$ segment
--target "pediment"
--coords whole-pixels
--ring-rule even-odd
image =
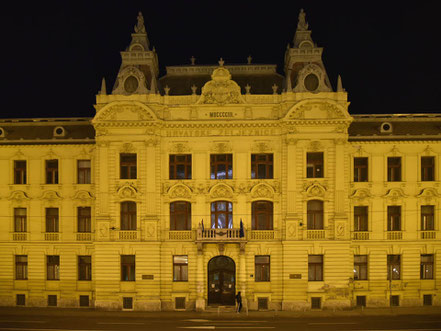
[[[154,121],[157,119],[153,111],[143,104],[139,102],[114,102],[107,105],[100,109],[95,117],[92,122],[94,123],[102,121],[116,121],[121,122],[128,121],[126,122],[143,121]]]
[[[301,101],[293,106],[286,115],[284,119],[287,120],[341,120],[352,121],[352,118],[347,111],[347,107],[330,100],[309,99],[309,100]]]
[[[214,185],[209,191],[210,197],[213,199],[223,198],[227,198],[229,199],[233,198],[233,191],[231,187],[225,184],[221,183],[220,184]]]
[[[192,190],[187,186],[183,184],[177,184],[169,188],[168,192],[169,196],[171,199],[182,198],[189,199],[191,198]]]
[[[135,185],[132,184],[127,182],[117,188],[117,195],[118,195],[120,199],[135,199],[138,197],[139,193],[139,192]]]
[[[76,191],[72,198],[72,199],[77,200],[90,200],[94,199],[94,197],[90,192],[83,190],[78,190],[80,191]]]
[[[326,188],[319,183],[312,183],[311,185],[307,187],[304,193],[307,197],[319,197],[324,198],[326,194]]]
[[[251,193],[251,197],[254,198],[264,198],[273,199],[274,195],[274,191],[272,187],[266,184],[262,183],[260,183],[252,188]]]
[[[23,200],[30,200],[30,198],[26,192],[20,190],[11,192],[8,198],[10,200],[22,201]]]
[[[53,200],[57,200],[62,199],[61,194],[57,192],[52,190],[47,190],[42,193],[41,199],[52,201]]]
[[[399,199],[407,197],[407,196],[401,188],[392,188],[383,196],[386,198],[395,199]]]
[[[369,190],[365,188],[359,188],[361,189],[356,189],[350,196],[351,199],[360,199],[360,200],[372,197],[372,196]]]
[[[429,199],[438,198],[441,196],[435,188],[425,188],[416,196],[419,198],[424,198]]]

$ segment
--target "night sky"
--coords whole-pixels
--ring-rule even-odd
[[[160,75],[164,75],[166,65],[190,64],[190,57],[194,55],[197,64],[215,64],[222,56],[226,63],[246,63],[246,58],[251,54],[254,63],[277,64],[279,73],[283,74],[283,58],[287,43],[292,43],[300,7],[304,8],[314,42],[324,49],[324,62],[331,82],[335,88],[338,74],[342,76],[343,86],[348,92],[351,105],[349,109],[351,114],[388,113],[441,113],[441,68],[439,51],[441,40],[441,18],[434,2],[420,1],[411,5],[392,6],[386,1],[382,3],[354,1],[348,4],[338,1],[263,1],[262,5],[255,1],[170,1],[74,1],[34,2],[28,5],[17,1],[17,7],[1,11],[3,67],[2,97],[7,100],[2,107],[0,118],[47,117],[92,117],[95,113],[93,106],[102,78],[106,77],[108,92],[112,87],[121,62],[119,53],[129,45],[138,11],[143,12],[150,44],[155,46],[159,57]]]

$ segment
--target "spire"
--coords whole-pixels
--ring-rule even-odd
[[[152,94],[156,94],[157,88],[156,84],[156,80],[155,76],[152,76],[150,87],[150,93]]]
[[[131,34],[132,38],[132,40],[129,46],[129,50],[149,51],[149,41],[147,35],[146,29],[144,24],[144,20],[143,16],[141,12],[139,12],[137,18],[137,23],[134,27],[134,33]]]
[[[306,14],[303,9],[301,9],[298,16],[298,22],[297,27],[294,38],[294,48],[298,48],[301,42],[306,40],[311,42],[311,43],[313,47],[313,42],[311,36],[311,30],[309,30],[309,25],[306,21]]]
[[[345,91],[342,85],[342,82],[341,77],[342,76],[338,75],[337,88],[337,92],[343,92]]]
[[[103,76],[102,80],[100,93],[98,94],[105,95],[107,94],[107,92],[105,79]]]

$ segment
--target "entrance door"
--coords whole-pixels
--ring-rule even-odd
[[[226,256],[218,256],[211,259],[208,264],[208,305],[235,305],[235,264],[233,260]]]

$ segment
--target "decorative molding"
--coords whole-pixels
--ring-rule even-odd
[[[31,199],[26,192],[19,190],[11,192],[8,198],[8,200],[14,200],[19,203],[23,201],[29,200]]]
[[[49,201],[60,200],[62,199],[61,195],[57,192],[52,190],[46,190],[48,191],[44,191],[41,196],[41,199],[47,200]]]
[[[354,191],[349,197],[351,199],[357,200],[361,202],[361,201],[365,201],[367,199],[372,197],[372,194],[371,194],[369,189],[364,188],[360,188],[355,190]]]
[[[313,182],[308,185],[306,185],[304,190],[303,195],[308,198],[317,198],[315,197],[321,198],[325,198],[327,189],[321,184],[317,182]]]
[[[275,150],[272,147],[272,145],[270,141],[268,140],[264,141],[254,141],[252,147],[252,151],[260,153],[268,153]]]
[[[116,188],[116,193],[119,198],[122,199],[136,199],[139,197],[140,193],[134,183],[126,182]]]
[[[132,143],[124,143],[121,147],[120,152],[123,153],[132,153],[136,152],[136,150]]]
[[[214,142],[212,147],[211,150],[216,153],[222,153],[231,152],[232,150],[231,143],[229,142]]]
[[[262,183],[260,183],[256,185],[251,189],[251,196],[253,199],[264,198],[271,199],[271,201],[274,197],[274,191],[272,187],[270,185]]]
[[[183,198],[186,199],[191,199],[192,193],[192,189],[186,185],[182,184],[183,183],[178,183],[168,189],[168,194],[171,199]]]
[[[174,142],[170,144],[170,149],[168,150],[172,153],[181,154],[186,153],[190,153],[191,151],[190,147],[189,146],[188,141],[184,141],[186,142]]]
[[[149,92],[146,86],[146,79],[144,73],[135,66],[127,66],[121,70],[118,74],[117,80],[116,87],[112,92],[112,94],[126,95],[139,94],[148,94]],[[125,86],[125,80],[131,76],[137,80],[138,85],[136,89],[132,92],[126,91]]]
[[[199,104],[215,104],[219,105],[230,104],[237,104],[244,103],[241,93],[240,86],[235,82],[231,79],[231,75],[229,71],[224,67],[219,67],[213,71],[211,76],[212,80],[208,81],[202,88],[201,96],[197,102]]]
[[[211,199],[217,199],[221,198],[232,199],[234,195],[233,189],[229,186],[223,183],[219,183],[210,188],[209,193]]]
[[[73,194],[72,199],[77,200],[85,201],[89,200],[93,200],[96,198],[90,192],[83,190],[78,190],[80,191],[76,191],[74,195]]]
[[[422,199],[428,203],[433,200],[437,199],[441,196],[436,188],[434,188],[428,187],[430,188],[425,188],[421,190],[421,192],[415,197]]]
[[[407,197],[407,196],[401,188],[392,188],[382,197],[390,199],[394,201]]]
[[[309,143],[308,150],[316,152],[317,151],[322,151],[325,149],[320,141],[312,141]]]

